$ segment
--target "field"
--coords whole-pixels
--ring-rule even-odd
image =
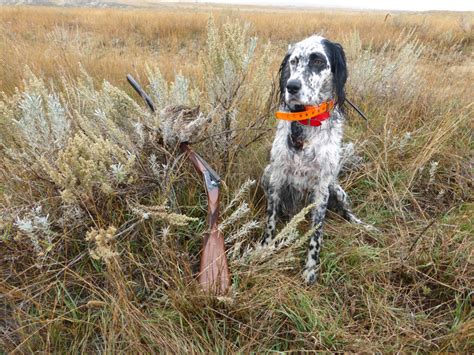
[[[260,352],[303,350],[366,352],[474,352],[473,283],[472,119],[473,47],[473,13],[394,13],[329,10],[325,11],[187,4],[159,6],[149,9],[112,9],[0,6],[0,353],[56,352],[147,353],[153,352],[194,353]],[[259,181],[267,160],[275,125],[277,71],[288,45],[316,32],[344,45],[349,67],[348,96],[370,117],[367,123],[348,108],[345,141],[354,143],[357,162],[340,177],[358,216],[380,229],[370,233],[330,214],[325,226],[320,282],[311,287],[304,286],[301,277],[309,227],[302,216],[279,226],[281,243],[270,250],[256,247],[263,234],[266,202]],[[201,180],[173,146],[163,146],[163,116],[150,114],[125,81],[127,72],[139,78],[160,108],[175,104],[198,105],[213,121],[194,146],[222,176],[221,219],[232,275],[232,291],[225,297],[214,298],[201,292],[194,278],[203,234],[206,230],[206,200]]]

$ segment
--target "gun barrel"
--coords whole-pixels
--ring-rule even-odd
[[[127,74],[127,80],[130,84],[135,90],[145,101],[152,112],[156,112],[156,108],[150,96],[145,92],[134,78],[129,74]]]

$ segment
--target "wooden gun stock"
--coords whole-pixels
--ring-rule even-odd
[[[213,170],[209,170],[206,162],[185,143],[181,143],[180,149],[185,152],[197,170],[203,174],[208,198],[208,222],[209,230],[205,236],[201,252],[199,282],[202,288],[207,291],[216,294],[225,294],[229,288],[230,284],[230,276],[225,249],[224,237],[218,228],[219,208],[219,178]]]

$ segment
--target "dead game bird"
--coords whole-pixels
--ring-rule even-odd
[[[207,130],[212,120],[211,115],[206,115],[200,112],[200,106],[192,107],[181,105],[177,105],[173,106],[167,106],[160,111],[161,120],[160,124],[160,128],[165,145],[173,146],[180,143],[187,142],[191,143],[198,140]]]

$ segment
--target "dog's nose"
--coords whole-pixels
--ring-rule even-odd
[[[290,94],[294,94],[298,93],[301,88],[301,81],[294,79],[288,81],[286,87],[288,91]]]

